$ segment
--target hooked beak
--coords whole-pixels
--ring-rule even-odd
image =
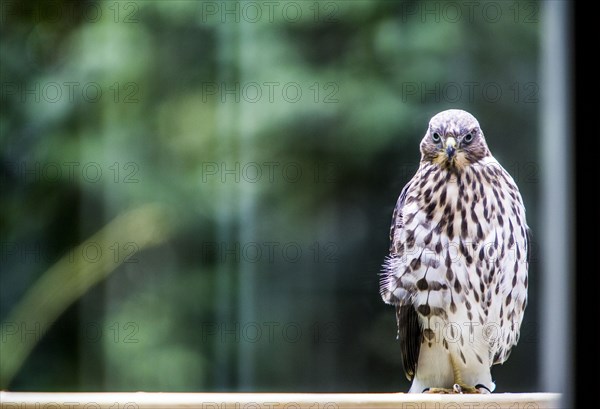
[[[446,153],[449,159],[452,159],[455,154],[456,150],[456,140],[452,137],[448,137],[445,142],[445,147]]]

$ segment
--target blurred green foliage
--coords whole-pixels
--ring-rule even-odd
[[[432,115],[446,108],[465,108],[479,119],[495,157],[514,175],[524,197],[535,241],[538,181],[538,64],[541,6],[536,2],[348,1],[244,2],[159,0],[86,2],[60,1],[2,2],[0,36],[2,194],[1,198],[2,270],[0,279],[3,356],[7,337],[37,337],[39,343],[9,386],[15,390],[120,390],[395,391],[408,389],[401,368],[393,309],[383,304],[378,295],[378,271],[387,252],[389,220],[398,194],[419,165],[418,144]],[[10,311],[50,266],[121,213],[148,203],[159,203],[178,215],[171,238],[157,247],[141,250],[135,241],[92,246],[87,261],[114,260],[115,272],[72,305],[50,328],[40,328],[39,322],[7,323]],[[537,384],[537,262],[533,256],[530,298],[521,341],[508,363],[494,371],[499,391],[533,390]]]

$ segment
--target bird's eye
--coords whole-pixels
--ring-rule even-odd
[[[432,138],[433,142],[438,143],[440,142],[441,138],[439,134],[439,133],[436,132],[432,134]]]
[[[468,144],[469,143],[473,140],[473,134],[469,133],[470,134],[466,134],[463,138],[463,141]]]

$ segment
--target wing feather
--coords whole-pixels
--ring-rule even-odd
[[[398,337],[400,345],[402,360],[405,374],[408,380],[412,380],[416,372],[422,337],[422,331],[417,312],[411,304],[406,306],[396,306],[396,313],[398,328]]]
[[[404,227],[403,220],[403,216],[402,212],[408,191],[411,186],[409,182],[403,189],[397,201],[392,217],[392,221],[390,229],[390,244],[389,251],[391,256],[397,255],[397,251],[398,247],[396,244],[402,244],[397,242],[400,238],[395,237],[396,232]]]
[[[380,289],[384,301],[396,305],[397,333],[400,346],[401,356],[405,374],[408,380],[412,380],[415,374],[420,351],[422,332],[418,315],[413,305],[405,299],[398,299],[390,290],[390,282],[396,279],[394,270],[397,268],[399,259],[404,245],[402,241],[404,225],[403,220],[403,208],[409,191],[411,187],[410,181],[403,189],[396,204],[392,217],[392,221],[390,229],[390,239],[389,256],[385,263]]]

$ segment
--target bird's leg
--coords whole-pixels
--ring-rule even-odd
[[[474,386],[470,386],[466,385],[462,379],[458,365],[456,365],[455,361],[451,355],[450,358],[454,374],[454,382],[453,389],[454,393],[463,394],[478,394],[482,392],[478,388]]]
[[[431,388],[427,389],[422,393],[441,394],[477,394],[482,393],[482,389],[484,389],[488,392],[487,388],[481,385],[471,386],[466,385],[462,379],[459,369],[454,360],[450,354],[450,359],[453,370],[454,378],[454,384],[452,388]]]
[[[463,393],[461,392],[456,390],[457,384],[457,376],[459,380],[460,378],[460,374],[458,370],[455,365],[451,355],[449,355],[454,374],[454,379],[455,383],[453,387],[451,388],[429,388],[422,392],[424,393],[437,394],[450,394]]]
[[[455,388],[446,388],[432,387],[434,388],[429,388],[423,391],[423,393],[434,394],[450,394],[459,393],[461,392],[457,392]],[[455,365],[451,355],[449,355],[449,356],[451,363],[453,369],[455,382],[456,382],[457,373],[460,376]]]

